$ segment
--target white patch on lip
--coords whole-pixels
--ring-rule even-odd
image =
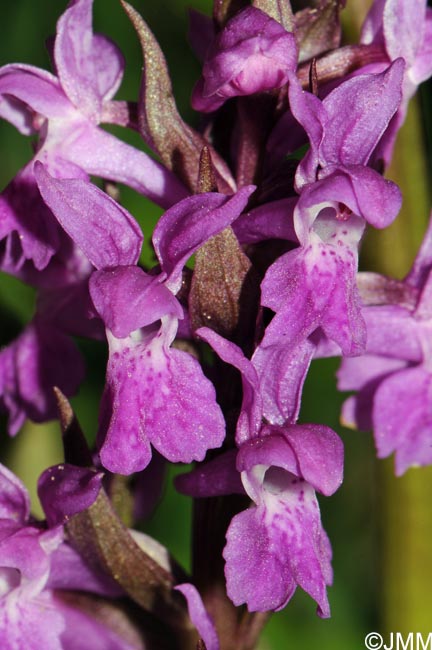
[[[15,588],[18,587],[21,581],[21,575],[19,570],[14,568],[8,567],[0,567],[0,597],[7,595],[11,591]]]

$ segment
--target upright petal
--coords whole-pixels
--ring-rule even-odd
[[[103,36],[92,34],[92,12],[93,0],[74,0],[69,6],[58,21],[54,52],[55,63],[61,84],[71,102],[86,115],[96,120],[99,116],[103,100],[112,97],[118,88],[122,78],[124,63],[123,57],[118,49],[110,40]]]

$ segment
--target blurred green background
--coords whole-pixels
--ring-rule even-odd
[[[315,362],[306,385],[301,420],[326,423],[340,431],[346,450],[345,483],[332,499],[321,499],[323,522],[332,542],[334,553],[334,586],[329,590],[333,617],[323,622],[315,616],[314,602],[299,592],[284,611],[273,616],[263,635],[260,649],[335,650],[363,648],[365,635],[371,631],[432,632],[432,544],[432,517],[431,512],[432,474],[429,469],[410,470],[401,480],[393,479],[392,461],[376,462],[371,435],[340,429],[338,422],[342,398],[335,390],[336,360]],[[387,233],[374,233],[367,241],[363,260],[368,269],[390,272],[402,277],[409,267],[424,229],[430,203],[427,186],[430,175],[427,153],[430,148],[430,125],[423,125],[423,115],[431,115],[430,92],[425,88],[419,105],[413,107],[389,176],[401,184],[404,197],[404,211],[395,227]],[[46,38],[55,31],[56,20],[67,4],[56,0],[18,0],[2,5],[3,34],[0,43],[0,65],[12,62],[24,62],[47,68],[49,63],[44,44]],[[200,70],[186,40],[188,4],[182,0],[147,2],[137,0],[134,4],[153,29],[167,57],[180,112],[190,122],[196,119],[189,106],[190,92]],[[26,482],[33,495],[37,477],[46,466],[62,460],[59,430],[55,422],[44,426],[28,425],[14,441],[7,440],[4,417],[1,422],[2,461],[10,466]],[[141,52],[134,32],[117,0],[95,0],[95,29],[112,37],[121,47],[127,62],[124,82],[117,98],[136,99],[140,80]],[[163,503],[145,529],[169,547],[187,567],[189,563],[190,504],[187,499],[176,494],[168,483]],[[85,431],[91,435],[97,428],[98,403],[102,389],[106,356],[105,345],[80,343],[87,359],[89,371],[87,380],[73,403]],[[33,291],[14,280],[0,274],[0,346],[16,336],[31,316],[34,298]],[[2,188],[31,156],[31,143],[7,124],[0,124],[1,165],[0,182]],[[142,225],[145,232],[149,233],[161,211],[127,188],[121,188],[121,200]],[[345,24],[354,35],[369,2],[350,1]],[[210,13],[210,3],[205,0],[195,0],[192,7]],[[130,141],[142,147],[139,136],[127,135]],[[151,254],[147,243],[146,256]],[[38,507],[34,495],[35,513]]]

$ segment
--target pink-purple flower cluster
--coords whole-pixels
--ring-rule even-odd
[[[122,79],[124,59],[113,42],[92,30],[92,0],[72,0],[58,21],[53,50],[53,73],[21,63],[0,67],[0,116],[36,141],[35,155],[0,194],[0,270],[37,288],[37,305],[33,319],[18,338],[0,351],[0,407],[7,413],[9,435],[16,435],[27,418],[40,423],[61,414],[66,464],[45,471],[38,485],[47,520],[39,523],[30,516],[26,489],[5,467],[0,470],[0,646],[62,649],[225,648],[225,609],[246,605],[250,613],[281,610],[299,586],[316,601],[320,617],[330,616],[327,588],[332,582],[331,545],[321,522],[316,492],[330,497],[343,481],[343,447],[338,435],[327,426],[301,422],[302,388],[313,358],[340,355],[339,388],[356,392],[344,404],[343,420],[361,428],[373,429],[380,458],[395,452],[397,473],[432,462],[432,377],[430,351],[432,237],[430,228],[412,270],[403,283],[358,271],[359,246],[366,227],[385,228],[397,217],[402,199],[398,187],[381,173],[390,160],[397,132],[418,84],[432,75],[432,14],[424,0],[375,0],[363,27],[360,46],[339,47],[341,2],[330,2],[322,16],[306,10],[294,13],[288,0],[256,3],[215,2],[213,20],[194,13],[190,38],[202,62],[202,75],[192,93],[192,107],[205,114],[203,134],[184,123],[176,108],[164,55],[144,21],[130,5],[122,3],[141,40],[145,67],[138,104],[113,99]],[[198,463],[176,480],[177,489],[194,498],[202,518],[197,517],[194,575],[186,576],[156,541],[127,530],[109,502],[110,487],[120,474],[145,481],[161,458],[172,463]],[[89,450],[65,396],[76,394],[85,374],[84,361],[74,341],[75,336],[107,341],[108,357],[95,450]],[[156,266],[146,269],[139,261],[144,234],[132,214],[90,180],[92,176],[127,185],[165,209],[152,235]],[[103,123],[137,129],[156,158],[100,128]],[[214,596],[221,577],[200,566],[217,564],[223,555],[227,595]],[[158,621],[156,633],[127,609],[133,602]],[[222,514],[218,519],[210,506],[217,498]],[[147,488],[145,500],[156,499]]]

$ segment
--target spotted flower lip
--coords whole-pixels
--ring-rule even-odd
[[[195,87],[192,97],[192,105],[195,110],[211,112],[217,109],[229,98],[257,93],[279,88],[288,82],[289,72],[294,71],[297,63],[297,50],[294,35],[288,32],[276,21],[260,10],[254,7],[249,7],[230,20],[215,40],[207,54],[203,69],[202,77]]]
[[[336,433],[327,427],[318,425],[298,425],[289,422],[280,426],[261,423],[265,401],[262,394],[269,388],[262,384],[252,361],[246,359],[238,347],[207,328],[202,328],[196,333],[208,342],[221,358],[238,369],[242,375],[243,399],[237,426],[236,440],[238,448],[234,467],[234,452],[230,451],[185,475],[178,477],[176,483],[180,491],[197,497],[240,492],[238,478],[239,473],[243,489],[255,505],[236,515],[228,527],[224,552],[227,593],[236,606],[247,604],[249,611],[277,610],[283,608],[299,585],[317,601],[319,616],[327,617],[330,613],[326,590],[332,579],[330,544],[321,525],[315,489],[326,495],[332,495],[342,483],[343,453],[342,444]]]
[[[318,602],[317,613],[322,617],[328,617],[330,613],[325,587],[332,583],[331,550],[327,536],[321,525],[313,484],[322,486],[324,476],[331,478],[325,491],[329,494],[339,487],[341,480],[341,444],[335,433],[323,427],[295,426],[289,427],[265,427],[259,439],[247,443],[240,448],[237,463],[245,489],[256,505],[234,517],[227,532],[227,544],[224,550],[228,594],[236,605],[246,603],[250,611],[277,610],[283,608],[293,594],[297,584]],[[330,463],[324,472],[317,467],[325,457]],[[314,455],[318,463],[314,469],[306,467]],[[312,469],[307,480],[301,473]],[[318,443],[320,450],[314,448]]]
[[[177,331],[178,318],[182,316],[182,310],[176,299],[160,279],[150,277],[136,266],[97,271],[90,280],[90,290],[96,309],[106,325],[110,355],[107,370],[107,381],[101,405],[100,427],[98,436],[102,465],[111,471],[126,474],[142,470],[151,460],[151,443],[161,455],[173,462],[189,462],[203,459],[207,450],[221,445],[225,436],[225,425],[221,410],[216,402],[214,386],[205,377],[197,360],[187,353],[170,347]]]
[[[235,469],[231,452],[195,469],[191,473],[177,477],[176,486],[181,492],[197,497],[213,496],[240,492],[237,482],[240,473],[243,489],[252,500],[253,505],[233,518],[227,530],[227,542],[223,553],[228,595],[236,606],[246,604],[250,612],[283,609],[298,585],[316,600],[320,617],[327,617],[331,614],[325,588],[332,583],[331,554],[330,544],[321,524],[315,489],[329,495],[339,488],[342,478],[343,452],[339,437],[328,428],[316,425],[292,425],[281,427],[267,425],[262,428],[259,437],[251,438],[239,446]]]

